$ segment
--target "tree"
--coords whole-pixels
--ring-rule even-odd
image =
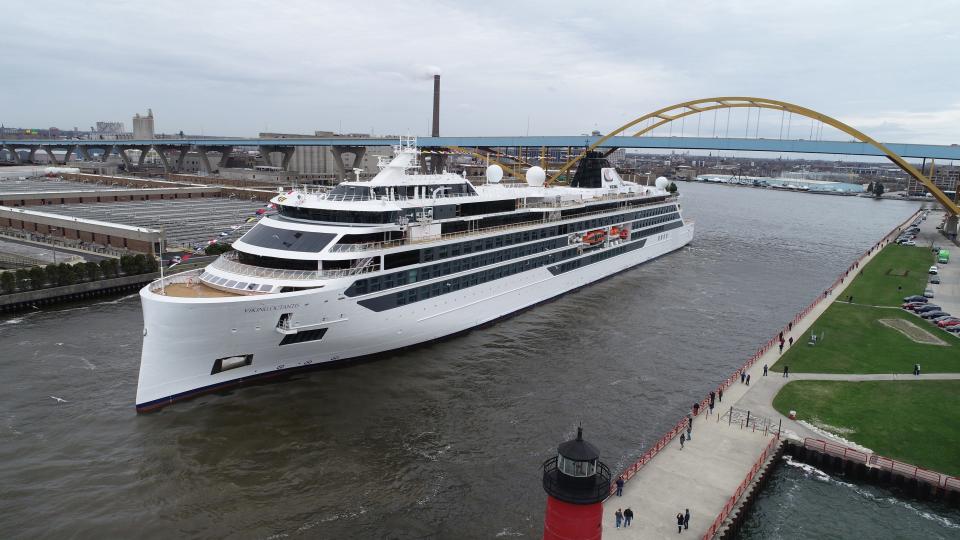
[[[30,288],[30,277],[29,270],[25,269],[19,269],[15,271],[16,286],[20,291],[24,291]]]
[[[91,261],[86,261],[84,264],[84,272],[86,276],[89,281],[94,281],[99,279],[101,275],[101,269],[99,265],[95,262]]]
[[[45,269],[39,266],[34,266],[29,271],[29,275],[32,289],[39,289],[44,288],[47,279],[47,275]]]
[[[672,182],[668,185],[667,189],[669,193],[673,194],[677,193],[678,189],[677,185],[673,182]]]
[[[102,259],[99,263],[100,270],[104,277],[105,278],[110,278],[115,277],[116,274],[111,263],[114,259]]]
[[[44,271],[46,275],[46,283],[51,287],[55,287],[59,285],[60,277],[60,271],[58,265],[50,264],[45,267]]]
[[[121,255],[119,263],[120,268],[125,275],[130,275],[135,274],[135,263],[133,257],[129,255]]]
[[[133,258],[133,269],[136,274],[141,274],[145,272],[146,266],[146,257],[141,253],[137,253]]]
[[[146,256],[145,261],[144,272],[148,273],[152,273],[158,271],[158,266],[157,259],[153,256]]]
[[[872,190],[873,194],[877,197],[879,197],[883,195],[885,189],[883,184],[880,182],[875,182]]]
[[[0,288],[4,293],[9,294],[14,292],[16,285],[16,280],[13,272],[9,271],[4,271],[0,276]]]
[[[233,250],[232,244],[221,243],[217,243],[211,244],[205,247],[204,251],[206,255],[217,255],[228,252]]]
[[[77,276],[72,265],[65,263],[60,263],[58,266],[59,273],[58,274],[58,284],[61,286],[71,285],[77,282]]]

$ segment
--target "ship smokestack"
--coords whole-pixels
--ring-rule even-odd
[[[434,85],[433,106],[432,129],[432,137],[439,137],[439,115],[440,93],[440,75],[436,73],[433,77]]]

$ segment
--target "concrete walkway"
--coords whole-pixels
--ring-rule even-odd
[[[621,497],[612,496],[604,503],[603,534],[605,538],[653,539],[678,537],[675,515],[689,509],[691,514],[690,527],[681,535],[702,538],[731,496],[744,479],[772,436],[746,429],[741,429],[739,424],[728,425],[721,416],[732,406],[775,420],[783,420],[783,431],[794,437],[829,438],[779,414],[772,407],[772,399],[787,381],[805,379],[842,380],[890,380],[897,375],[858,375],[798,374],[785,378],[774,372],[764,378],[763,365],[772,366],[780,355],[777,347],[770,347],[747,372],[751,378],[751,386],[737,382],[726,389],[712,416],[703,411],[693,422],[692,440],[681,449],[678,437],[662,450],[627,483]],[[795,324],[790,332],[784,329],[784,339],[794,338],[800,344],[810,328],[835,299],[842,297],[842,293],[854,278],[857,270],[853,270],[843,283],[837,285],[829,296]],[[634,523],[628,528],[615,529],[615,511],[630,507],[634,513]],[[878,253],[879,248],[858,261],[861,268]],[[951,378],[942,374],[924,375],[919,378]],[[832,439],[841,445],[845,441]],[[905,374],[900,379],[913,377]]]

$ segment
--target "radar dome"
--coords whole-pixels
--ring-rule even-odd
[[[655,184],[656,187],[663,190],[667,189],[668,186],[670,182],[667,178],[661,176],[656,179]]]
[[[534,166],[527,170],[526,175],[526,180],[528,185],[536,187],[543,186],[546,178],[546,174],[543,168],[538,166]]]
[[[486,178],[488,183],[494,184],[499,183],[503,176],[503,171],[501,167],[497,165],[489,165],[486,170]]]

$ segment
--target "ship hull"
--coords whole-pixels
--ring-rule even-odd
[[[148,286],[141,291],[144,319],[144,337],[136,402],[138,412],[147,412],[189,397],[255,381],[346,361],[353,361],[441,339],[510,315],[681,248],[693,239],[692,222],[645,240],[643,247],[562,273],[554,273],[546,266],[377,313],[357,303],[364,297],[345,297],[344,285],[281,294],[227,298],[214,301],[195,301],[158,295]],[[310,341],[284,343],[294,331],[321,337]],[[277,330],[278,318],[289,312],[288,329]]]

